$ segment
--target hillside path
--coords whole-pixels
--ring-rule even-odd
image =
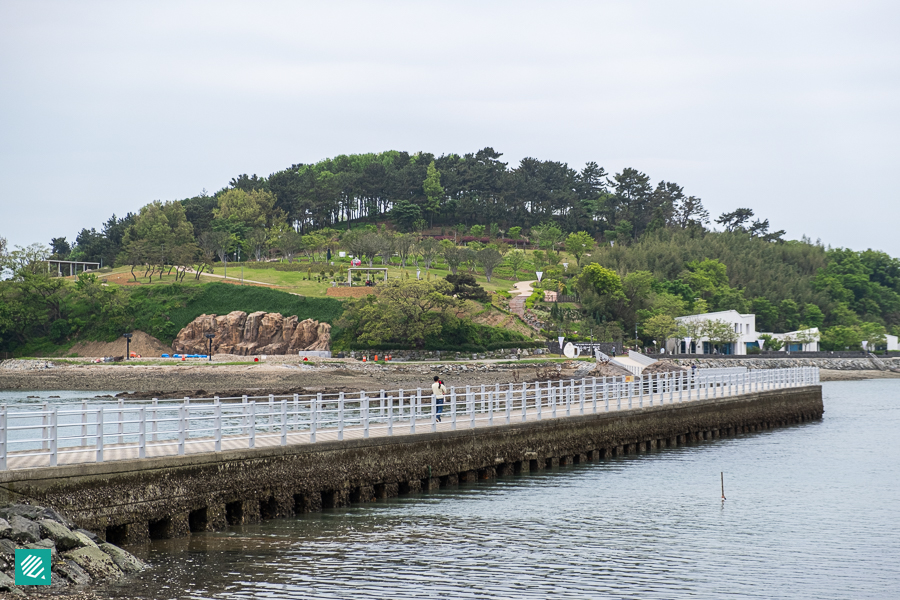
[[[242,282],[274,288],[279,287],[274,284],[263,282],[256,281],[244,278],[244,279],[233,277],[227,281]],[[203,272],[205,273],[201,273],[201,277],[209,277],[221,279],[228,279],[223,275],[219,275]],[[189,268],[187,271],[189,273],[197,273],[194,269]]]
[[[535,330],[541,329],[537,325],[528,321],[525,316],[525,303],[527,299],[533,292],[532,285],[536,280],[525,281],[517,282],[510,292],[513,296],[510,300],[510,311],[518,316],[527,324]]]

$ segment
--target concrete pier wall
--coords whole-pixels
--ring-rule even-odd
[[[152,539],[184,536],[190,533],[336,507],[473,481],[729,436],[818,419],[824,414],[820,385],[644,408],[632,411],[570,417],[462,431],[432,433],[225,452],[196,455],[0,472],[0,501],[30,502],[56,508],[81,526],[117,544],[140,543]]]

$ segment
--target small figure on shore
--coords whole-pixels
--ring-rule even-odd
[[[446,393],[446,388],[438,376],[435,376],[432,386],[432,390],[436,405],[436,419],[439,423],[441,420],[441,415],[443,411],[444,397]]]

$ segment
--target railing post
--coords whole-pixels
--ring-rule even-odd
[[[542,407],[541,388],[540,383],[538,380],[535,384],[536,408],[537,421],[542,419]]]
[[[283,399],[281,402],[281,446],[287,446],[287,400]]]
[[[215,397],[214,411],[215,417],[214,421],[215,435],[215,452],[221,452],[222,434],[222,413],[220,400],[218,396]]]
[[[152,404],[151,415],[151,419],[152,441],[157,443],[158,439],[158,424],[157,413],[158,399],[153,397]]]
[[[521,418],[522,422],[527,421],[527,395],[528,383],[522,383],[522,395]]]
[[[551,410],[551,417],[555,419],[557,416],[557,406],[558,402],[557,395],[557,389],[552,386],[552,382],[547,382],[549,383],[548,388],[549,399]]]
[[[7,428],[8,424],[7,409],[7,405],[3,404],[0,408],[0,470],[7,470],[8,466],[8,462],[7,458],[8,452],[7,442],[8,444]]]
[[[585,393],[586,387],[586,379],[582,378],[581,384],[578,388],[579,398],[580,414],[584,416]]]
[[[384,389],[380,389],[379,406],[379,410],[380,408],[379,414],[382,419],[385,415],[385,404],[386,398]]]
[[[644,401],[644,379],[643,375],[639,375],[635,377],[635,381],[638,387],[639,401],[639,406],[643,409]]]
[[[187,409],[185,405],[181,405],[179,408],[179,418],[178,425],[179,429],[178,438],[178,455],[184,455],[185,451],[185,443],[186,433],[185,429],[186,421],[186,416],[185,416]]]
[[[338,440],[344,440],[345,400],[344,392],[340,392],[338,400]],[[389,432],[392,428],[392,416],[390,410],[389,413]]]
[[[58,429],[58,409],[56,405],[51,408],[50,417],[49,445],[50,459],[50,466],[52,467],[57,465],[57,451]]]
[[[423,413],[422,396],[422,389],[417,387],[416,398],[416,409],[415,411],[417,415]]]
[[[124,412],[123,407],[125,402],[120,398],[118,401],[118,406],[117,417],[118,423],[117,427],[118,437],[118,444],[124,444]]]
[[[321,394],[319,393],[310,399],[310,443],[316,443],[316,434],[318,422],[318,405]]]
[[[597,377],[592,377],[591,389],[591,393],[593,409],[593,413],[596,414],[597,412]]]
[[[450,393],[450,401],[451,423],[451,430],[457,430],[457,400],[455,388],[454,386],[451,386]]]
[[[509,390],[505,392],[506,416],[506,424],[509,425],[511,421],[511,406],[512,394]]]
[[[249,409],[248,396],[243,394],[242,399],[242,403],[241,420],[243,427],[243,436],[249,436]]]
[[[369,400],[367,396],[363,392],[362,397],[363,437],[365,438],[369,438]]]
[[[146,408],[142,405],[139,409],[139,434],[138,438],[139,456],[140,459],[146,458]]]
[[[87,441],[86,443],[87,435],[87,402],[82,400],[81,409],[81,440],[80,445],[83,447],[87,446]]]
[[[416,434],[416,411],[417,413],[416,404],[416,396],[410,396],[410,434]],[[419,389],[419,394],[421,391]]]
[[[96,462],[103,462],[104,458],[104,413],[103,405],[101,405],[97,412],[97,425],[96,456],[95,458]]]
[[[475,392],[470,390],[470,386],[467,386],[467,395],[470,395],[468,403],[470,404],[470,428],[474,429],[476,425],[476,409]]]
[[[249,402],[248,406],[249,412],[248,420],[249,424],[249,431],[248,448],[255,448],[256,426],[256,400]]]
[[[608,386],[606,380],[606,376],[603,376],[601,385],[602,389],[605,412],[609,412],[609,403]]]
[[[41,447],[42,451],[48,451],[49,433],[49,404],[45,402],[41,404],[41,417],[42,421],[41,436]]]
[[[389,396],[387,399],[387,426],[388,436],[393,436],[393,423],[394,419],[393,410],[393,396]],[[341,433],[341,437],[338,438],[342,440],[342,430]]]

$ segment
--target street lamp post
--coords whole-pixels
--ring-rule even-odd
[[[133,333],[126,333],[122,335],[126,340],[126,360],[130,360],[130,341],[132,337]]]
[[[215,334],[213,333],[206,333],[203,335],[207,338],[208,342],[208,359],[211,363],[211,356],[212,358],[211,350],[211,346],[212,340],[215,336]]]

